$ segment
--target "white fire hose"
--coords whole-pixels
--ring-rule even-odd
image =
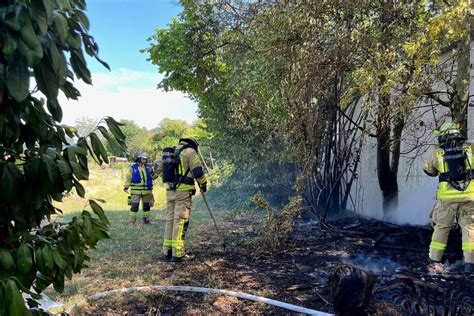
[[[90,295],[86,300],[92,301],[96,301],[110,296],[116,294],[128,293],[147,290],[183,291],[188,292],[213,293],[221,294],[249,300],[275,306],[296,312],[310,315],[325,316],[329,316],[334,315],[327,313],[318,311],[270,299],[245,293],[226,290],[200,287],[182,286],[147,286],[143,287],[134,287],[117,289]],[[83,301],[77,303],[69,308],[66,312],[71,313],[76,306],[85,302]]]

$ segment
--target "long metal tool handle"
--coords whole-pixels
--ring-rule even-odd
[[[206,197],[205,193],[201,190],[201,194],[202,196],[209,213],[213,221],[215,228],[218,233],[219,236],[222,240],[223,244],[222,245],[225,252],[226,244],[225,239],[222,233],[218,227],[214,216],[212,212]]]
[[[205,160],[200,151],[198,151],[198,155],[200,156],[200,159],[206,169],[208,174],[211,175],[211,174],[210,170],[205,161]]]
[[[224,252],[225,252],[226,244],[225,239],[223,235],[218,227],[214,216],[211,210],[210,206],[208,202],[205,194],[202,190],[201,185],[196,181],[200,190],[202,196],[205,203],[207,209],[212,219],[216,230],[223,243],[222,244]],[[192,169],[190,168],[189,168],[193,178],[196,179],[196,178]]]

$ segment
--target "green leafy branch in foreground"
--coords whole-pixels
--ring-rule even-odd
[[[53,201],[61,202],[64,196],[74,188],[79,196],[85,198],[85,191],[80,181],[89,179],[89,172],[87,155],[91,155],[97,163],[108,162],[107,154],[97,131],[108,141],[114,141],[125,147],[125,137],[120,128],[120,124],[110,117],[106,117],[96,131],[86,136],[79,135],[76,128],[61,124],[62,110],[58,100],[59,90],[69,99],[77,100],[81,93],[72,84],[77,78],[91,85],[91,76],[84,57],[83,50],[108,68],[107,64],[98,58],[98,46],[88,33],[89,22],[85,13],[85,0],[5,0],[0,5],[0,315],[22,315],[31,313],[20,293],[28,293],[33,297],[27,301],[30,308],[37,306],[38,294],[51,284],[56,291],[63,291],[65,277],[71,278],[73,273],[79,273],[89,258],[86,252],[97,245],[98,241],[108,237],[108,221],[100,205],[95,200],[89,200],[90,212],[85,210],[69,223],[50,223],[50,216],[62,211],[53,205]]]

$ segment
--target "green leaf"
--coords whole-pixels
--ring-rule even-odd
[[[90,216],[83,216],[84,228],[84,235],[86,239],[91,239],[91,238],[93,234],[93,230],[92,223],[90,219]]]
[[[61,122],[63,115],[62,109],[57,99],[53,98],[49,98],[47,101],[47,107],[52,116],[57,122]]]
[[[54,250],[53,252],[54,260],[55,264],[62,270],[64,270],[67,264],[63,257],[61,255],[59,251],[58,250]]]
[[[85,190],[81,183],[78,181],[73,181],[77,193],[80,197],[85,198]]]
[[[21,102],[25,100],[29,94],[29,71],[27,67],[21,61],[17,61],[7,67],[6,75],[7,77],[7,87],[10,92],[17,102]]]
[[[56,13],[56,15],[54,19],[54,25],[57,31],[60,40],[62,44],[66,44],[67,42],[68,35],[69,31],[69,29],[66,18],[60,13]]]
[[[0,196],[2,201],[9,201],[9,202],[14,200],[16,193],[17,186],[19,182],[17,178],[13,175],[11,171],[10,164],[13,164],[12,168],[16,168],[12,162],[10,163],[3,169],[3,173],[1,182],[2,186],[2,190],[0,190]]]
[[[61,89],[64,93],[68,99],[78,100],[78,99],[81,95],[78,89],[75,88],[71,82],[67,81],[61,87]]]
[[[16,31],[20,31],[21,27],[20,23],[21,19],[20,18],[20,14],[22,14],[23,6],[19,4],[16,5],[9,8],[9,12],[8,12],[2,22],[9,26],[11,28]]]
[[[79,163],[70,161],[73,171],[74,174],[78,180],[88,180],[89,176],[89,174],[88,170],[84,170]]]
[[[73,11],[84,28],[85,30],[89,30],[90,26],[89,20],[86,15],[82,11],[78,10]]]
[[[7,308],[9,315],[30,315],[31,313],[26,307],[25,303],[21,294],[20,290],[19,290],[15,281],[11,279],[7,280],[4,288],[5,290],[5,298],[8,303]]]
[[[90,136],[91,144],[95,154],[99,158],[100,155],[104,161],[104,162],[108,163],[108,157],[107,152],[105,148],[99,138],[95,133],[91,133]]]
[[[4,35],[4,42],[2,51],[7,61],[12,62],[13,60],[14,55],[18,47],[18,43],[17,43],[19,39],[11,33],[9,31],[5,30]]]
[[[110,225],[110,223],[105,215],[105,214],[102,208],[95,200],[89,199],[89,203],[93,211],[106,225]]]
[[[34,68],[35,77],[39,88],[43,94],[45,94],[48,99],[57,99],[58,95],[59,87],[58,79],[54,71],[52,66],[46,57]]]
[[[98,129],[105,139],[110,142],[112,139],[109,133],[105,127],[103,126],[98,126]]]
[[[73,69],[77,76],[82,79],[82,80],[88,84],[92,84],[91,75],[89,70],[88,70],[86,62],[82,53],[82,51],[78,50],[73,50],[71,53],[70,61]]]
[[[36,24],[38,27],[41,36],[44,36],[47,32],[48,27],[48,23],[46,9],[44,5],[43,0],[32,0],[32,15]]]
[[[76,51],[80,51],[81,49],[81,39],[79,35],[75,32],[70,32],[67,39],[67,43],[70,47],[72,49]]]
[[[44,155],[42,158],[46,168],[49,180],[53,184],[55,183],[58,175],[58,171],[57,166],[54,160],[49,157],[50,156]]]
[[[82,10],[86,10],[86,4],[85,0],[77,0],[76,3],[77,7]]]
[[[0,266],[2,270],[11,271],[15,270],[15,263],[13,258],[11,254],[8,250],[4,249],[0,249]]]
[[[39,46],[33,49],[28,46],[22,39],[18,39],[18,49],[26,64],[26,66],[31,67],[35,67],[41,60],[43,56],[43,51],[41,46]]]
[[[60,172],[61,176],[64,180],[67,180],[72,179],[72,171],[69,165],[66,161],[62,160],[57,160],[57,162],[56,162]]]
[[[42,0],[44,8],[45,8],[45,12],[47,20],[47,23],[48,25],[52,23],[53,19],[53,1],[55,0]]]
[[[87,34],[83,33],[81,34],[84,45],[85,50],[88,55],[93,56],[105,67],[110,71],[110,67],[107,63],[100,59],[98,55],[98,50],[99,50],[98,46],[93,37]]]
[[[27,44],[30,49],[34,50],[41,46],[39,39],[34,30],[31,19],[29,15],[25,15],[24,20],[24,25],[22,26],[20,31],[21,37],[26,44]]]
[[[59,80],[59,85],[63,85],[66,81],[67,73],[67,64],[66,59],[63,52],[59,52],[59,51],[56,45],[53,40],[50,40],[49,45],[50,43],[50,52],[51,64],[54,71],[57,75],[57,77]]]
[[[124,147],[125,145],[125,141],[126,137],[121,130],[119,126],[120,124],[110,117],[106,117],[108,118],[105,118],[106,123],[110,131],[114,136],[118,143]]]
[[[56,277],[53,282],[53,286],[56,292],[62,293],[64,290],[64,274],[60,273],[56,276]]]
[[[54,260],[53,253],[50,247],[48,246],[46,246],[42,248],[42,252],[41,253],[43,261],[47,270],[52,270],[54,267]]]
[[[31,250],[29,245],[25,243],[22,243],[17,252],[17,262],[18,268],[21,274],[25,274],[29,272],[31,270],[33,263],[33,259]]]
[[[69,0],[56,0],[57,6],[58,6],[60,10],[66,11],[70,11],[72,8]]]

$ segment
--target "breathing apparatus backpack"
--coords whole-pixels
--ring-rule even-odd
[[[472,178],[471,166],[465,149],[463,145],[464,143],[464,138],[460,135],[454,135],[452,136],[448,136],[441,147],[444,151],[444,155],[443,159],[448,171],[440,174],[440,181],[447,181],[451,186],[460,191],[465,191]]]
[[[179,173],[180,155],[182,151],[191,146],[185,145],[179,145],[175,147],[167,147],[163,148],[162,155],[162,175],[163,183],[168,184],[170,189],[176,189],[180,183],[187,182],[187,174],[189,171],[188,169],[185,174],[181,175]]]

